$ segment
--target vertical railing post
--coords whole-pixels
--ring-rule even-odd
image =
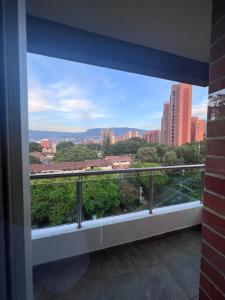
[[[80,175],[79,178],[76,183],[76,188],[77,204],[77,220],[78,228],[81,228],[82,218],[82,178]]]
[[[149,177],[149,213],[152,214],[154,202],[154,177],[152,172]]]
[[[204,173],[205,173],[203,169],[201,172],[201,189],[200,202],[203,203],[204,193]]]

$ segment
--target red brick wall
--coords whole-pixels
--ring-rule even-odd
[[[225,103],[221,100],[221,104],[209,110],[208,114],[207,129],[207,147],[206,168],[203,216],[202,241],[202,252],[200,282],[200,300],[209,299],[218,300],[225,299],[225,111],[224,107]],[[209,94],[213,93],[225,88],[225,0],[213,0],[211,39],[210,70]]]

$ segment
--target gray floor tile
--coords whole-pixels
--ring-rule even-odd
[[[126,248],[125,247],[125,252],[130,261],[134,268],[142,268],[147,266],[151,266],[160,262],[160,261],[155,251],[151,244],[151,243],[142,244],[138,243],[137,245],[130,246]]]
[[[124,247],[117,247],[119,248],[107,249],[107,250],[102,257],[100,261],[101,274],[104,274],[104,277],[110,278],[134,271],[134,269],[129,258],[129,256],[124,249]]]
[[[190,255],[183,255],[174,258],[170,261],[166,261],[165,264],[168,269],[173,277],[175,278],[178,283],[188,296],[188,297],[193,298],[197,296],[199,291],[199,274],[200,266],[198,262]]]
[[[183,300],[187,300],[189,299],[182,289],[175,280],[170,273],[166,267],[162,264],[157,264],[150,268],[147,268],[141,272],[138,272],[138,277],[146,298],[152,300],[172,300],[176,299]]]
[[[134,271],[129,273],[127,273],[114,277],[109,278],[111,279],[103,279],[104,300],[119,300],[117,299],[126,300],[134,300],[143,299],[143,300],[147,299],[144,294],[144,291],[137,276]]]
[[[101,280],[98,280],[98,278],[94,279],[96,280],[91,280],[84,278],[82,278],[75,284],[69,289],[62,293],[56,297],[55,296],[55,300],[77,300],[75,299],[84,300],[103,300],[103,289]]]
[[[171,236],[169,237],[164,238],[157,240],[156,240],[152,243],[151,244],[152,250],[157,256],[160,261],[170,260],[171,258],[184,254],[185,248],[183,244],[179,239],[179,238],[175,236]]]

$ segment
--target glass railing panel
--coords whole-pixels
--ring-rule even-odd
[[[77,177],[71,178],[61,178],[39,179],[31,180],[30,187],[31,200],[32,222],[32,227],[33,229],[53,226],[65,224],[72,223],[76,221],[76,184]]]
[[[102,175],[90,176],[82,179],[83,203],[83,220],[87,220],[103,218],[103,217],[120,215],[132,212],[136,212],[141,210],[148,209],[148,193],[149,175],[137,173],[122,174]]]
[[[92,173],[72,174],[71,176],[60,174],[50,174],[42,176],[33,176],[30,185],[31,192],[32,228],[40,228],[71,223],[78,223],[74,225],[80,228],[82,221],[99,219],[101,218],[120,215],[147,210],[151,213],[154,208],[167,206],[195,201],[201,199],[202,189],[202,167],[192,168],[186,167],[182,168],[164,168],[158,170],[152,169],[145,170],[141,169],[127,170],[110,173],[100,171],[96,171]]]
[[[154,208],[161,207],[178,204],[186,203],[199,200],[201,199],[201,194],[202,172],[199,170],[172,170],[170,171],[159,171],[162,174],[154,175]]]

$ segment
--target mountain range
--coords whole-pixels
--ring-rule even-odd
[[[59,139],[73,139],[77,141],[81,141],[87,139],[99,139],[101,136],[101,128],[92,128],[82,132],[70,132],[50,131],[30,130],[29,131],[29,140],[32,141],[37,141],[41,139],[54,139],[52,140]],[[139,131],[142,135],[146,130],[134,128],[122,127],[118,127],[116,128],[111,128],[116,136],[120,135],[124,135],[129,131]]]

